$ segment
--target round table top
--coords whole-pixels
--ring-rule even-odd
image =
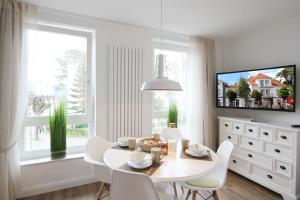
[[[203,177],[207,175],[213,171],[217,166],[219,159],[218,155],[207,147],[203,147],[210,150],[212,160],[210,161],[207,160],[183,158],[180,154],[182,153],[181,149],[177,148],[177,152],[169,152],[167,156],[162,159],[162,163],[156,171],[150,176],[153,182],[159,183],[185,181],[189,180]],[[133,151],[124,150],[120,149],[116,149],[110,148],[105,152],[103,157],[104,161],[110,168],[114,169],[118,169],[125,164],[128,160],[130,155]]]

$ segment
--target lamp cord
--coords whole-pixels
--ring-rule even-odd
[[[161,0],[161,14],[160,12],[161,16],[161,55],[163,52],[163,0]]]

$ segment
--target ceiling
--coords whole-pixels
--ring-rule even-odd
[[[199,35],[214,38],[219,38],[230,37],[243,32],[247,31],[291,17],[300,13],[300,0],[163,0],[164,8],[164,30],[167,31],[192,35]],[[154,29],[160,29],[160,0],[23,0],[40,6],[77,14],[128,24],[143,27]]]

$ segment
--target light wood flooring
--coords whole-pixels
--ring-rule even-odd
[[[220,200],[282,200],[282,197],[278,194],[271,191],[243,177],[233,172],[229,171],[227,181],[225,186],[221,190],[217,191],[218,196]],[[96,194],[100,186],[100,183],[94,183],[90,184],[49,193],[30,197],[19,199],[22,200],[96,200]],[[179,193],[179,199],[182,200],[186,198],[186,191],[182,196],[180,187],[177,184],[177,188]],[[202,198],[198,195],[197,195],[197,200]],[[102,200],[109,200],[109,197],[107,197]]]

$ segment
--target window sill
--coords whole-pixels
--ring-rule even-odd
[[[69,160],[74,159],[82,158],[84,157],[84,153],[77,153],[79,154],[74,154],[66,155],[66,157],[58,159],[51,159],[51,157],[47,157],[43,158],[35,159],[20,161],[20,166],[27,166],[41,164],[49,163],[53,162],[57,162]]]

